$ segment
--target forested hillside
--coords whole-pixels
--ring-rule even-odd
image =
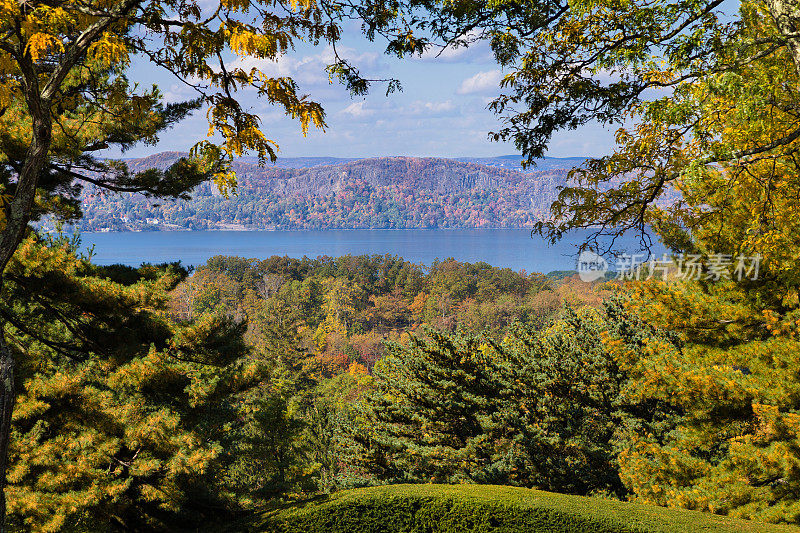
[[[546,215],[559,187],[566,184],[568,169],[579,160],[546,160],[548,169],[524,173],[500,165],[518,166],[518,160],[497,158],[497,166],[437,158],[392,157],[360,160],[336,160],[329,158],[310,158],[285,162],[286,167],[273,166],[261,167],[243,159],[233,164],[239,180],[238,190],[227,199],[213,185],[203,184],[195,190],[191,200],[153,201],[133,193],[115,194],[92,187],[86,188],[82,200],[83,218],[77,225],[83,230],[223,229],[434,228],[508,228],[529,227]],[[128,162],[132,169],[167,168],[182,154],[168,152]],[[300,164],[310,165],[303,168],[287,168]]]

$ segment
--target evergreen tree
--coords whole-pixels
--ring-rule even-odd
[[[669,402],[684,414],[672,431],[657,437],[644,428],[632,428],[620,454],[621,478],[639,501],[695,509],[772,522],[800,523],[800,479],[798,475],[800,432],[800,390],[797,385],[800,344],[797,337],[797,310],[791,300],[776,310],[747,287],[736,283],[652,282],[639,287],[629,306],[649,323],[672,329],[681,338],[680,347],[658,342],[647,343],[638,354],[614,345],[618,360],[633,376],[627,394],[646,402]],[[764,283],[780,286],[775,279]]]
[[[427,339],[411,337],[408,345],[389,344],[389,354],[375,365],[374,390],[350,416],[346,444],[354,469],[382,481],[465,482],[510,484],[578,494],[601,492],[622,496],[627,493],[618,472],[618,450],[632,428],[645,430],[655,435],[665,435],[680,419],[680,411],[667,401],[629,397],[630,374],[616,362],[614,351],[607,349],[607,339],[615,339],[634,353],[653,339],[670,344],[675,340],[649,327],[623,310],[620,298],[610,300],[601,311],[589,308],[568,312],[544,331],[520,324],[511,328],[501,344],[460,334],[451,336],[429,330]]]
[[[316,359],[307,354],[298,337],[299,316],[282,300],[275,298],[262,301],[254,313],[253,320],[257,325],[257,334],[248,336],[256,341],[252,346],[253,357],[263,365],[265,377],[260,385],[241,396],[238,408],[241,423],[230,433],[227,453],[232,463],[225,481],[244,506],[251,507],[273,498],[315,491],[319,467],[311,457],[316,452],[309,440],[310,422],[309,412],[313,410],[317,397],[315,389],[318,385],[318,367]]]
[[[97,267],[75,255],[75,248],[65,241],[45,242],[25,240],[7,269],[0,311],[9,325],[8,342],[15,355],[27,354],[17,372],[20,392],[13,422],[9,475],[9,512],[17,526],[38,531],[68,530],[79,526],[97,531],[111,528],[165,530],[200,524],[234,510],[231,489],[223,482],[235,459],[228,451],[237,429],[245,419],[240,401],[265,375],[259,362],[249,357],[242,341],[242,325],[212,314],[178,326],[170,322],[165,311],[167,291],[186,274],[173,266],[137,270]]]
[[[510,474],[513,442],[503,423],[508,409],[515,399],[514,373],[508,362],[499,358],[496,348],[476,337],[462,335],[448,336],[432,330],[426,330],[427,338],[412,336],[407,346],[399,343],[388,343],[388,354],[374,366],[375,389],[363,403],[363,408],[354,416],[348,437],[352,439],[351,448],[355,455],[353,464],[379,479],[387,481],[448,482],[503,482]]]
[[[520,365],[518,386],[522,389],[520,408],[512,424],[519,432],[526,459],[525,485],[560,492],[587,494],[594,491],[607,491],[620,496],[625,493],[617,473],[614,440],[623,418],[624,407],[621,393],[628,376],[620,370],[602,343],[603,335],[608,334],[609,324],[597,309],[584,308],[578,311],[567,310],[556,323],[540,333],[518,325],[513,328],[502,346]]]

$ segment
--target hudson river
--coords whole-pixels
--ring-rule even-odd
[[[576,266],[576,247],[589,235],[590,231],[577,232],[552,247],[539,237],[531,239],[529,230],[467,229],[463,230],[341,230],[305,231],[215,231],[167,232],[81,233],[83,248],[94,246],[93,261],[98,264],[121,263],[136,266],[143,262],[155,263],[180,260],[186,265],[198,266],[214,255],[227,255],[262,259],[273,255],[303,257],[379,254],[398,255],[411,262],[429,265],[436,259],[454,258],[466,262],[484,261],[492,265],[530,272],[548,272],[556,270],[574,270]],[[618,242],[617,248],[633,253],[638,251],[638,240],[631,237]],[[659,245],[653,252],[659,254],[664,250]]]

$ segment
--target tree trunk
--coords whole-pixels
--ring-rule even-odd
[[[0,289],[2,289],[3,273],[25,234],[34,202],[39,179],[46,167],[52,139],[52,129],[51,102],[61,88],[64,81],[72,69],[102,33],[121,17],[136,8],[143,0],[125,0],[114,5],[107,15],[100,17],[73,40],[59,60],[52,73],[43,83],[39,66],[29,52],[26,41],[21,42],[15,57],[19,68],[22,91],[31,121],[31,138],[22,167],[18,174],[13,198],[6,208],[6,226],[0,229]],[[5,340],[5,326],[0,320],[0,533],[5,533],[5,495],[7,456],[11,427],[11,416],[15,399],[14,370],[15,362]]]
[[[28,93],[27,102],[32,121],[32,136],[22,168],[17,179],[14,197],[6,208],[6,225],[0,232],[0,290],[2,290],[3,276],[6,267],[24,236],[27,229],[39,179],[46,165],[51,142],[52,130],[49,102],[39,97],[37,83],[34,77],[28,85],[34,89]],[[9,440],[11,431],[11,418],[15,397],[14,372],[15,361],[5,340],[5,325],[0,321],[0,533],[6,533],[5,518],[6,513],[5,500],[6,472]]]
[[[6,508],[5,497],[6,473],[9,441],[11,430],[11,420],[16,394],[14,370],[15,366],[13,355],[5,340],[4,326],[0,323],[0,486],[4,490],[0,490],[0,533],[7,530],[5,522]]]

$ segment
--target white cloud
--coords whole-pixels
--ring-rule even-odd
[[[449,100],[444,102],[427,102],[424,106],[426,110],[434,112],[445,112],[455,110],[455,105]]]
[[[405,120],[412,120],[455,117],[461,115],[461,109],[450,100],[442,101],[428,101],[418,100],[402,105],[393,100],[368,99],[352,103],[335,113],[340,116],[347,116],[349,120],[358,122],[360,119],[377,125],[381,122],[385,122],[387,117],[391,117],[391,123],[396,125]],[[369,117],[375,117],[371,121]],[[380,117],[382,120],[374,120]]]
[[[478,94],[498,91],[499,84],[503,76],[501,70],[492,70],[488,71],[480,72],[469,78],[465,79],[457,90],[457,94]]]
[[[184,101],[197,96],[197,94],[188,86],[184,84],[172,84],[168,90],[163,95],[163,100],[167,103],[172,103]]]
[[[284,54],[275,60],[260,59],[251,57],[238,58],[230,63],[229,67],[237,67],[249,72],[252,68],[256,68],[268,76],[273,77],[291,77],[302,86],[310,87],[330,84],[330,80],[325,68],[336,60],[332,46],[328,45],[317,54],[298,57]],[[344,58],[354,66],[367,73],[380,70],[384,67],[379,60],[379,54],[372,52],[359,53],[353,49],[345,47],[337,49],[340,57]]]
[[[436,116],[453,114],[452,112],[458,110],[451,100],[440,102],[427,102],[418,100],[413,102],[406,107],[402,111],[410,115],[415,115]]]
[[[367,107],[365,100],[360,102],[354,102],[339,112],[343,114],[349,115],[355,118],[363,118],[371,116],[375,114],[375,110]]]

